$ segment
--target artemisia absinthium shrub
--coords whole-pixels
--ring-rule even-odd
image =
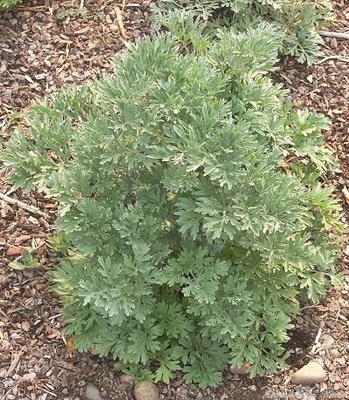
[[[316,303],[329,284],[338,284],[335,266],[338,238],[342,228],[339,217],[340,209],[330,190],[319,183],[320,175],[335,166],[334,158],[324,144],[321,133],[328,126],[325,118],[306,111],[293,111],[280,86],[274,85],[266,74],[273,70],[282,39],[273,26],[264,24],[241,34],[231,29],[218,29],[216,42],[189,33],[192,52],[171,36],[159,36],[130,45],[114,58],[115,73],[82,88],[67,88],[46,103],[34,106],[28,115],[30,131],[14,133],[1,155],[4,165],[11,168],[10,178],[16,188],[41,190],[59,201],[57,228],[61,244],[66,244],[58,268],[53,273],[54,287],[62,299],[67,330],[78,350],[96,349],[100,355],[111,354],[117,361],[117,368],[155,380],[168,381],[175,370],[183,370],[186,381],[215,386],[220,382],[222,371],[229,365],[251,364],[251,375],[272,372],[285,364],[284,344],[293,318],[299,311],[299,300],[306,296]]]

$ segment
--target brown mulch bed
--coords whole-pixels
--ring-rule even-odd
[[[22,399],[43,400],[47,399],[76,400],[83,398],[87,382],[93,382],[100,390],[105,399],[125,400],[134,398],[132,385],[125,383],[114,369],[112,360],[102,359],[92,354],[76,353],[62,331],[64,327],[58,296],[49,291],[49,254],[45,240],[52,232],[55,219],[56,204],[39,193],[23,194],[20,190],[12,191],[4,171],[0,177],[0,193],[6,194],[42,211],[42,215],[27,211],[16,205],[0,199],[0,398],[6,400]],[[34,1],[21,6],[15,11],[0,14],[0,145],[5,142],[11,132],[21,121],[24,112],[34,101],[58,90],[65,84],[82,84],[112,70],[110,58],[124,47],[125,41],[151,34],[149,1],[129,0],[124,4],[110,0],[86,0],[83,9],[73,2],[56,0],[53,4],[54,14],[50,14],[45,6]],[[290,369],[273,376],[253,379],[227,372],[221,385],[215,389],[199,390],[198,386],[185,384],[179,376],[168,385],[158,384],[162,399],[244,400],[251,399],[349,399],[349,287],[339,292],[330,291],[326,300],[316,306],[305,308],[297,319],[288,344]],[[343,194],[343,189],[349,189],[349,62],[339,60],[338,56],[349,56],[349,41],[326,37],[323,48],[325,58],[314,66],[306,67],[288,59],[281,61],[278,79],[287,88],[295,106],[321,112],[331,120],[331,130],[324,133],[327,142],[336,152],[343,172],[328,178],[327,184],[333,186],[343,206],[345,222],[349,220],[348,200]],[[292,385],[289,380],[291,373],[312,359],[320,361],[328,373],[326,381],[314,386]],[[44,261],[41,268],[21,271],[9,269],[8,263],[16,258],[22,246]],[[349,6],[346,0],[334,1],[337,19],[330,31],[349,32]],[[349,278],[348,253],[344,248],[337,267]],[[118,19],[118,8],[121,12],[122,20]]]

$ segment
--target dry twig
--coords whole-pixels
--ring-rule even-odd
[[[129,39],[129,36],[125,28],[124,27],[122,15],[122,10],[117,6],[115,6],[115,8],[118,24],[120,29],[120,33],[123,38],[125,39]]]
[[[334,55],[335,56],[331,56],[325,57],[316,62],[316,64],[318,64],[331,60],[337,60],[345,62],[349,62],[349,57],[344,56]]]
[[[322,332],[322,327],[320,327],[317,334],[315,339],[314,344],[310,352],[310,354],[315,354],[319,351],[318,346],[319,348],[319,342]]]
[[[16,9],[16,11],[23,12],[35,12],[44,10],[48,7],[44,6],[18,6]]]
[[[22,349],[19,353],[15,353],[13,356],[10,367],[9,368],[5,374],[6,377],[11,376],[14,371],[17,367],[20,361],[21,357],[23,353]]]
[[[45,218],[46,219],[50,219],[50,216],[36,208],[36,207],[28,205],[16,199],[14,199],[2,193],[0,193],[0,199],[10,204],[16,205],[21,208],[27,211],[41,216]]]
[[[349,40],[349,33],[338,32],[324,31],[318,31],[319,35],[327,37],[342,39],[344,39]]]

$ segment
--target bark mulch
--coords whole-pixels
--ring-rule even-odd
[[[119,373],[113,370],[113,361],[90,354],[78,354],[65,336],[59,299],[49,288],[49,253],[45,239],[53,232],[56,204],[39,193],[23,193],[19,190],[13,191],[6,181],[6,171],[0,175],[0,252],[0,398],[6,400],[22,399],[41,400],[49,399],[76,400],[83,398],[87,382],[92,382],[99,388],[105,400],[130,400],[134,398],[132,384],[125,382]],[[65,84],[82,84],[112,70],[110,60],[115,53],[123,48],[126,41],[151,34],[149,1],[128,0],[123,3],[112,0],[85,0],[83,8],[73,1],[53,1],[53,14],[49,13],[47,6],[33,0],[10,12],[0,14],[0,145],[4,143],[16,126],[23,122],[21,117],[34,101],[59,90]],[[297,319],[288,344],[290,370],[271,376],[252,379],[226,372],[223,383],[216,389],[199,390],[198,386],[185,384],[179,375],[168,385],[158,384],[162,399],[186,400],[191,399],[215,400],[300,399],[349,399],[349,247],[339,256],[338,269],[346,276],[348,284],[344,290],[338,292],[331,290],[323,302],[317,305],[305,307]],[[349,199],[346,194],[349,187],[349,76],[348,72],[349,40],[325,36],[323,48],[323,57],[313,66],[300,65],[288,58],[281,61],[277,80],[283,83],[297,108],[306,108],[325,114],[331,120],[331,129],[324,134],[329,146],[335,150],[342,170],[326,178],[326,184],[333,187],[343,207],[343,219],[349,221]],[[289,380],[290,374],[312,359],[321,362],[327,372],[327,378],[323,383],[312,386],[293,385]],[[347,0],[338,0],[334,2],[337,19],[330,28],[332,32],[349,34],[349,6]],[[40,268],[28,270],[13,270],[7,265],[17,257],[24,247],[43,262]],[[35,209],[24,208],[22,203]]]

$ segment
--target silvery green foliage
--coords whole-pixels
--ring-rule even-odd
[[[178,29],[178,20],[186,20],[194,17],[201,30],[205,29],[212,33],[218,25],[230,26],[242,33],[251,27],[256,26],[262,21],[272,22],[282,35],[282,43],[280,47],[280,53],[293,56],[301,63],[314,63],[320,53],[320,45],[323,41],[317,32],[331,20],[332,5],[330,0],[209,0],[160,0],[153,4],[153,18],[156,24],[167,27],[171,32]]]
[[[280,37],[272,26],[264,24],[243,34],[230,29],[219,29],[215,43],[203,37],[188,38],[193,51],[187,53],[184,45],[174,38],[161,36],[131,44],[114,59],[115,73],[80,89],[68,88],[46,103],[34,106],[29,115],[30,131],[15,133],[1,155],[4,165],[11,168],[11,179],[16,187],[41,189],[60,202],[57,224],[65,251],[53,276],[55,289],[62,299],[67,330],[79,350],[96,349],[101,355],[110,354],[116,359],[118,368],[149,379],[168,381],[175,370],[183,370],[186,381],[215,386],[220,382],[222,372],[229,363],[236,365],[251,364],[252,375],[274,371],[285,363],[284,344],[293,318],[298,312],[300,295],[316,301],[324,294],[326,286],[339,280],[334,271],[337,238],[341,228],[338,205],[327,188],[322,188],[318,181],[320,174],[336,164],[322,140],[321,129],[328,125],[323,117],[304,111],[293,112],[280,86],[275,86],[265,74],[273,69],[281,42]]]

